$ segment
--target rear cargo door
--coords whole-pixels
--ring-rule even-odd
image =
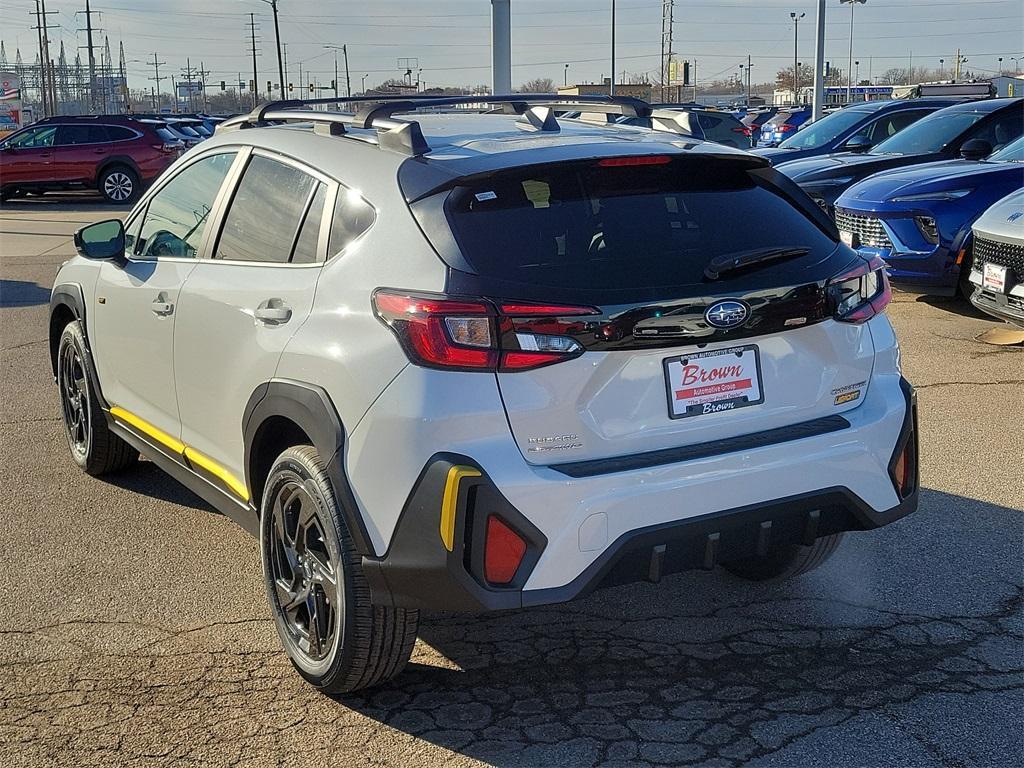
[[[867,327],[832,320],[825,283],[849,264],[851,255],[774,189],[754,180],[742,166],[642,159],[643,165],[613,157],[614,162],[545,166],[506,172],[458,190],[449,200],[449,217],[461,249],[480,276],[487,294],[554,305],[590,306],[593,313],[552,322],[516,318],[516,329],[569,336],[583,353],[573,358],[530,371],[498,372],[498,382],[511,428],[526,459],[535,464],[548,464],[621,456],[724,439],[813,421],[857,407],[865,395],[874,353]],[[775,247],[793,249],[798,253],[709,278],[703,270],[715,256]]]

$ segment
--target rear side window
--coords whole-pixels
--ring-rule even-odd
[[[57,144],[63,146],[86,144],[105,143],[108,139],[105,126],[93,125],[64,125],[59,128],[57,135]]]
[[[215,259],[277,263],[288,263],[311,196],[318,181],[297,167],[255,154],[248,163],[228,208],[214,255]]]
[[[155,130],[157,134],[164,142],[173,143],[179,141],[179,138],[175,134],[165,127],[160,127]]]
[[[375,216],[374,210],[362,197],[357,191],[341,187],[339,189],[332,222],[329,246],[329,252],[330,256],[336,255],[369,228],[373,223]]]
[[[309,205],[306,215],[297,236],[291,257],[291,263],[301,264],[319,262],[319,237],[323,215],[327,187],[323,183],[318,183]]]
[[[130,129],[122,126],[106,126],[107,133],[110,141],[120,141],[133,139],[136,137],[136,133]]]
[[[500,173],[475,184],[454,190],[447,204],[449,220],[464,257],[478,274],[503,281],[562,288],[599,289],[648,289],[701,283],[705,266],[714,256],[770,247],[805,247],[821,258],[835,250],[835,242],[779,194],[757,184],[741,166],[693,158],[654,165],[603,166],[594,162],[543,166]]]

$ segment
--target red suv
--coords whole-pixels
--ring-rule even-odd
[[[184,151],[184,145],[157,120],[145,120],[122,116],[48,117],[0,141],[0,197],[4,200],[24,193],[63,189],[96,188],[112,203],[129,203]]]

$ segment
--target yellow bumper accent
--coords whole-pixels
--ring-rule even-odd
[[[185,445],[175,438],[132,413],[116,406],[110,408],[110,414],[116,419],[127,424],[161,444],[176,454],[181,455],[185,452]]]
[[[457,465],[451,467],[448,472],[442,500],[439,531],[441,540],[448,551],[453,551],[454,541],[457,503],[460,484],[463,478],[470,477],[480,477],[481,473],[472,467]]]
[[[192,464],[199,467],[220,480],[236,495],[244,501],[249,501],[249,494],[245,484],[223,467],[203,454],[190,447],[184,447],[184,457]]]

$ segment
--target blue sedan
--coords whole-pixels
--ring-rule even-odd
[[[893,282],[929,293],[953,295],[959,285],[964,287],[969,273],[969,241],[972,223],[993,203],[1024,185],[1024,136],[983,160],[955,160],[935,162],[878,173],[848,188],[836,201],[835,218],[843,240],[864,255],[881,256],[890,266],[889,274]]]

